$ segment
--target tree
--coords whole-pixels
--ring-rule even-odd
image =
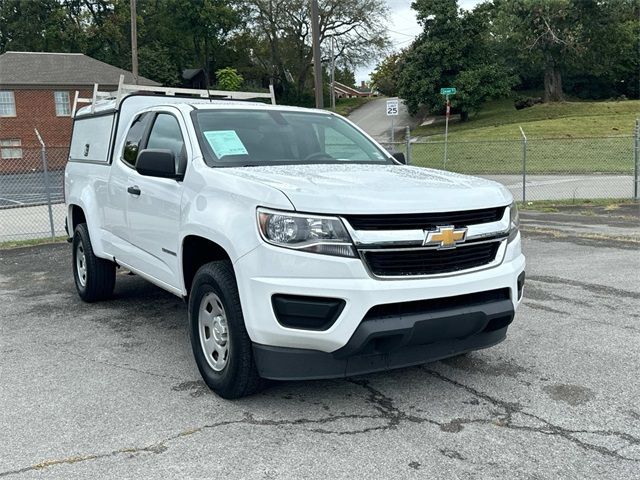
[[[489,99],[508,95],[516,80],[500,57],[496,54],[493,39],[489,32],[490,9],[480,6],[470,12],[458,9],[457,0],[417,0],[411,5],[417,12],[417,17],[423,28],[423,32],[406,51],[397,79],[398,95],[404,98],[410,112],[415,113],[421,105],[427,106],[432,112],[443,109],[444,100],[439,92],[440,88],[454,86],[459,92],[451,99],[453,108],[459,110],[463,121],[467,120],[470,113],[475,112]]]
[[[69,17],[63,4],[56,0],[33,0],[29,1],[17,0],[0,0],[0,53],[7,50],[30,51],[60,51],[64,52],[77,51],[83,47],[83,38],[82,27]]]
[[[342,67],[336,66],[334,74],[335,81],[354,88],[356,82],[355,75],[353,70],[346,66]]]
[[[405,52],[397,52],[386,57],[379,63],[371,74],[371,80],[375,88],[385,95],[390,96],[398,96],[398,85],[397,87],[398,78],[404,62]]]
[[[175,86],[179,84],[178,69],[170,51],[167,47],[162,45],[157,42],[142,45],[139,51],[139,73],[143,76],[159,82],[166,86]]]
[[[581,27],[578,31],[577,41],[580,46],[578,50],[579,54],[565,69],[566,91],[583,98],[608,98],[622,95],[635,98],[639,97],[640,49],[640,3],[635,0],[609,0],[605,2],[594,0],[574,1],[573,7],[577,12]]]
[[[581,27],[581,18],[572,0],[495,0],[497,30],[500,34],[501,41],[511,49],[510,56],[524,58],[524,61],[542,70],[544,75],[544,102],[564,100],[562,85],[562,72],[575,58],[579,53],[580,45],[578,38]]]
[[[252,56],[256,64],[261,66],[264,72],[277,83],[282,91],[293,91],[294,96],[309,90],[312,64],[311,29],[307,0],[255,0],[249,3],[252,14],[252,20],[249,27],[254,33],[256,41],[252,49]],[[336,62],[339,66],[350,69],[368,62],[388,45],[385,26],[386,6],[384,0],[320,0],[320,40],[323,52],[323,64],[329,61],[329,37],[333,37],[337,47],[334,54]]]
[[[241,86],[243,82],[243,77],[239,74],[235,68],[228,67],[223,69],[216,71],[217,85],[221,90],[230,91],[237,91]]]

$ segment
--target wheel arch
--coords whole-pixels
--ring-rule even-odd
[[[67,217],[69,220],[68,224],[69,232],[69,237],[72,238],[74,234],[76,228],[79,224],[88,222],[83,208],[77,204],[73,203],[69,204]]]
[[[182,274],[186,296],[189,296],[194,277],[199,268],[204,265],[213,261],[228,260],[233,270],[231,257],[228,251],[221,244],[202,236],[194,234],[190,234],[183,238],[181,246],[181,256]]]

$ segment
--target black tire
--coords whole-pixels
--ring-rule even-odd
[[[84,222],[76,226],[73,237],[73,261],[72,265],[73,269],[75,285],[79,295],[84,302],[93,302],[106,299],[112,295],[115,284],[115,274],[116,266],[113,262],[99,258],[94,254],[87,226]],[[85,267],[84,274],[80,273],[78,265],[78,256],[83,253],[84,255],[84,263]]]
[[[196,272],[190,293],[189,302],[190,339],[196,363],[204,381],[216,394],[226,399],[234,399],[257,393],[265,384],[258,374],[253,355],[252,343],[246,330],[235,277],[231,263],[227,261],[214,261],[203,266]],[[201,306],[207,309],[205,297],[210,298],[217,298],[220,302],[225,320],[228,348],[225,358],[225,364],[216,371],[209,362],[217,362],[213,355],[209,361],[205,355],[204,337],[205,333],[199,321]]]

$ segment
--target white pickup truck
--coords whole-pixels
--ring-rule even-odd
[[[75,113],[72,143],[65,178],[68,229],[73,248],[73,272],[78,293],[87,303],[108,298],[113,293],[117,266],[126,269],[187,301],[194,358],[206,384],[223,398],[237,398],[259,390],[263,380],[334,378],[420,364],[495,345],[503,340],[523,294],[525,260],[521,250],[517,210],[510,192],[497,183],[467,176],[405,165],[402,155],[391,155],[358,127],[338,115],[324,111],[237,101],[120,91],[111,98],[98,97]]]

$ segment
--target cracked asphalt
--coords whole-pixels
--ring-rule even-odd
[[[126,478],[392,478],[625,479],[640,478],[640,261],[638,243],[616,242],[602,236],[581,237],[581,232],[554,234],[539,228],[539,217],[523,241],[528,260],[525,298],[505,341],[494,348],[423,366],[344,380],[277,383],[256,396],[232,402],[219,399],[201,382],[189,348],[186,308],[179,299],[126,272],[119,272],[114,300],[92,305],[82,304],[74,290],[70,267],[70,246],[63,244],[0,251],[0,477],[25,479]]]

